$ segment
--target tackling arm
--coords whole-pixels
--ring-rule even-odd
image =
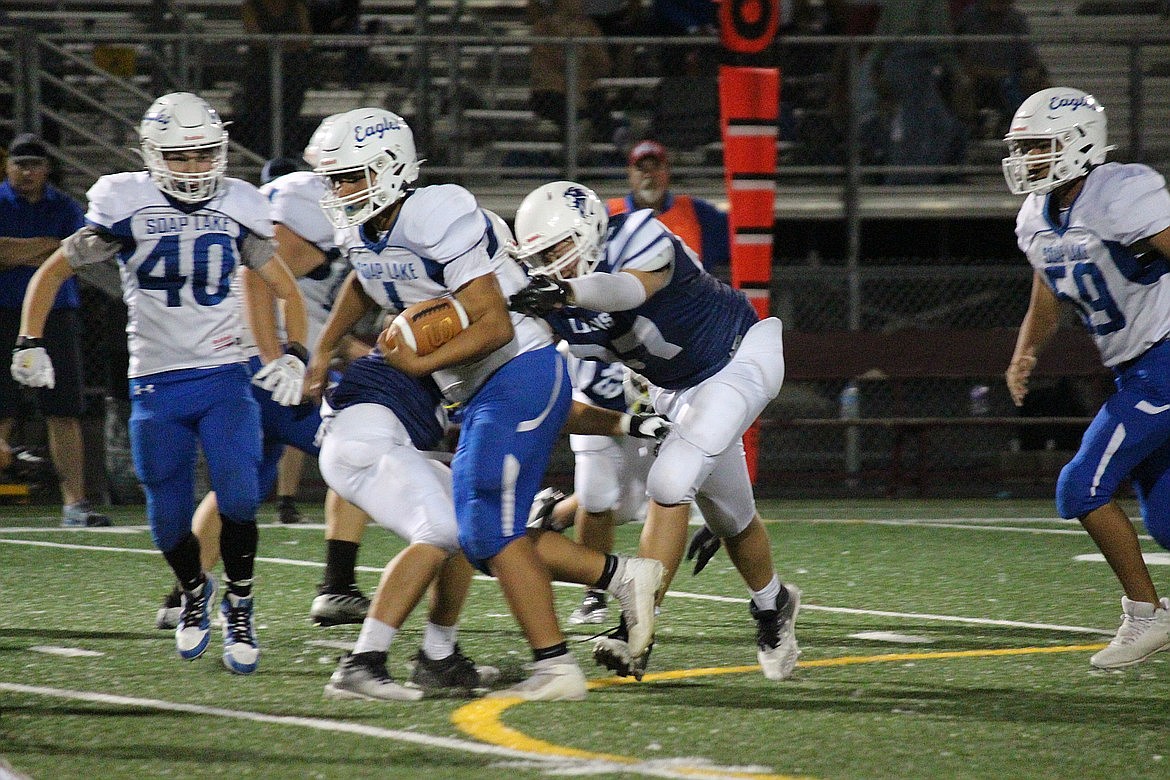
[[[339,344],[353,327],[375,303],[362,289],[355,272],[351,271],[342,284],[329,315],[314,346],[307,374],[307,393],[314,398],[320,398],[324,388],[329,365]]]
[[[1059,322],[1059,302],[1054,292],[1048,286],[1038,271],[1034,275],[1029,307],[1020,328],[1015,348],[1005,376],[1009,391],[1016,406],[1021,406],[1028,391],[1027,385],[1031,373],[1037,362],[1037,357],[1056,330]]]

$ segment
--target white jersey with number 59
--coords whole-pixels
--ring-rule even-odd
[[[1141,242],[1170,226],[1170,198],[1164,178],[1146,165],[1110,163],[1092,169],[1072,206],[1053,221],[1049,211],[1049,195],[1030,194],[1020,209],[1016,226],[1018,244],[1035,270],[1042,274],[1059,299],[1073,304],[1096,342],[1105,365],[1110,367],[1137,357],[1170,334],[1170,263],[1164,255]]]
[[[145,172],[111,174],[98,179],[88,193],[87,226],[65,242],[66,255],[74,268],[116,259],[128,313],[129,374],[130,378],[174,370],[218,366],[245,360],[238,343],[239,313],[231,282],[240,263],[256,269],[266,263],[274,253],[273,228],[266,199],[250,183],[227,177],[215,196],[197,207],[181,208],[162,194]]]

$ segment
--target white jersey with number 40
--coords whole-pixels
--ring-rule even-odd
[[[1059,299],[1073,304],[1096,342],[1105,366],[1113,366],[1137,357],[1170,334],[1170,263],[1164,255],[1140,242],[1170,227],[1170,198],[1164,178],[1146,165],[1110,163],[1092,169],[1072,206],[1054,223],[1049,215],[1049,195],[1030,194],[1017,216],[1016,232],[1018,244],[1035,270],[1042,274]]]
[[[128,316],[129,377],[134,377],[181,369],[211,367],[245,360],[238,343],[239,313],[231,282],[240,263],[259,268],[272,257],[274,240],[267,202],[254,186],[238,179],[226,178],[214,198],[190,209],[180,209],[154,186],[146,172],[112,174],[99,178],[88,193],[87,229],[105,241],[72,242],[68,260],[76,267],[117,259]]]

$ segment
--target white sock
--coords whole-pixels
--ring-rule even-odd
[[[761,591],[752,591],[752,599],[757,608],[761,610],[772,610],[776,609],[776,603],[781,587],[778,577],[774,574],[769,583]]]
[[[394,627],[372,618],[366,617],[364,621],[357,641],[352,652],[356,654],[364,652],[387,652],[397,631]]]
[[[424,630],[423,650],[428,658],[432,660],[440,660],[451,656],[454,652],[458,630],[458,626],[441,626],[428,621]]]

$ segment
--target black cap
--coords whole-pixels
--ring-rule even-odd
[[[42,141],[35,134],[25,133],[16,137],[9,146],[8,151],[9,160],[15,162],[29,162],[39,160],[47,161],[49,157],[48,149]]]

